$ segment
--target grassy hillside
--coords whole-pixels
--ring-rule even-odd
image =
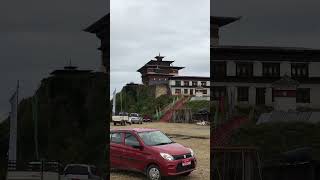
[[[162,109],[171,103],[172,103],[175,97],[168,95],[163,95],[157,98],[154,97],[154,87],[139,85],[141,86],[129,87],[127,86],[123,88],[121,92],[119,92],[116,96],[116,111],[120,113],[121,109],[125,112],[132,113],[134,112],[139,113],[143,115],[147,115],[152,116],[156,113],[156,109],[158,108]],[[122,100],[122,106],[121,103],[121,98]]]

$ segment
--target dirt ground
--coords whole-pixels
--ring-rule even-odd
[[[151,123],[138,124],[123,126],[114,126],[113,124],[109,124],[111,129],[122,128],[155,128],[160,130],[164,132],[168,135],[175,141],[187,147],[192,148],[195,152],[196,157],[198,161],[196,170],[191,173],[188,177],[181,177],[169,178],[175,180],[209,180],[210,178],[210,132],[210,126],[201,126],[193,124],[168,123],[153,122]],[[110,179],[125,180],[146,180],[146,177],[142,174],[127,171],[113,170],[111,172]]]

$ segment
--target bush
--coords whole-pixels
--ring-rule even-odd
[[[203,110],[204,109],[208,111],[210,111],[210,101],[200,100],[196,101],[197,100],[193,101],[189,101],[187,104],[187,108],[190,108],[194,114],[195,113],[199,111],[199,110]]]
[[[141,86],[129,87],[124,87],[121,92],[117,93],[116,98],[116,111],[119,112],[121,111],[121,96],[122,98],[122,111],[130,113],[138,113],[142,115],[145,115],[152,116],[156,113],[156,109],[162,109],[166,107],[168,105],[173,102],[174,98],[173,96],[167,95],[163,95],[156,98],[154,96],[154,87],[152,87],[140,85]]]
[[[306,146],[310,147],[314,149],[313,155],[316,159],[320,159],[320,124],[294,123],[271,123],[260,125],[250,124],[240,129],[233,133],[231,140],[231,145],[238,146],[255,146],[259,148],[263,159],[268,160],[277,158],[281,153],[287,151],[297,148]]]

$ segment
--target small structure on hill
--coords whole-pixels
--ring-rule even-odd
[[[162,59],[166,56],[161,56],[159,52],[159,56],[155,56],[155,60],[151,60],[139,69],[137,71],[141,73],[142,81],[143,85],[153,85],[164,84],[168,84],[169,78],[170,77],[175,76],[179,74],[179,70],[183,69],[185,67],[174,66],[171,64],[175,61],[165,61]]]

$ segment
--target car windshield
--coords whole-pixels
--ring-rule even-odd
[[[138,134],[146,145],[151,146],[155,146],[168,144],[175,143],[172,140],[160,131],[148,131],[146,132],[142,132],[138,133]]]
[[[134,113],[130,114],[131,117],[139,117],[138,114]]]

